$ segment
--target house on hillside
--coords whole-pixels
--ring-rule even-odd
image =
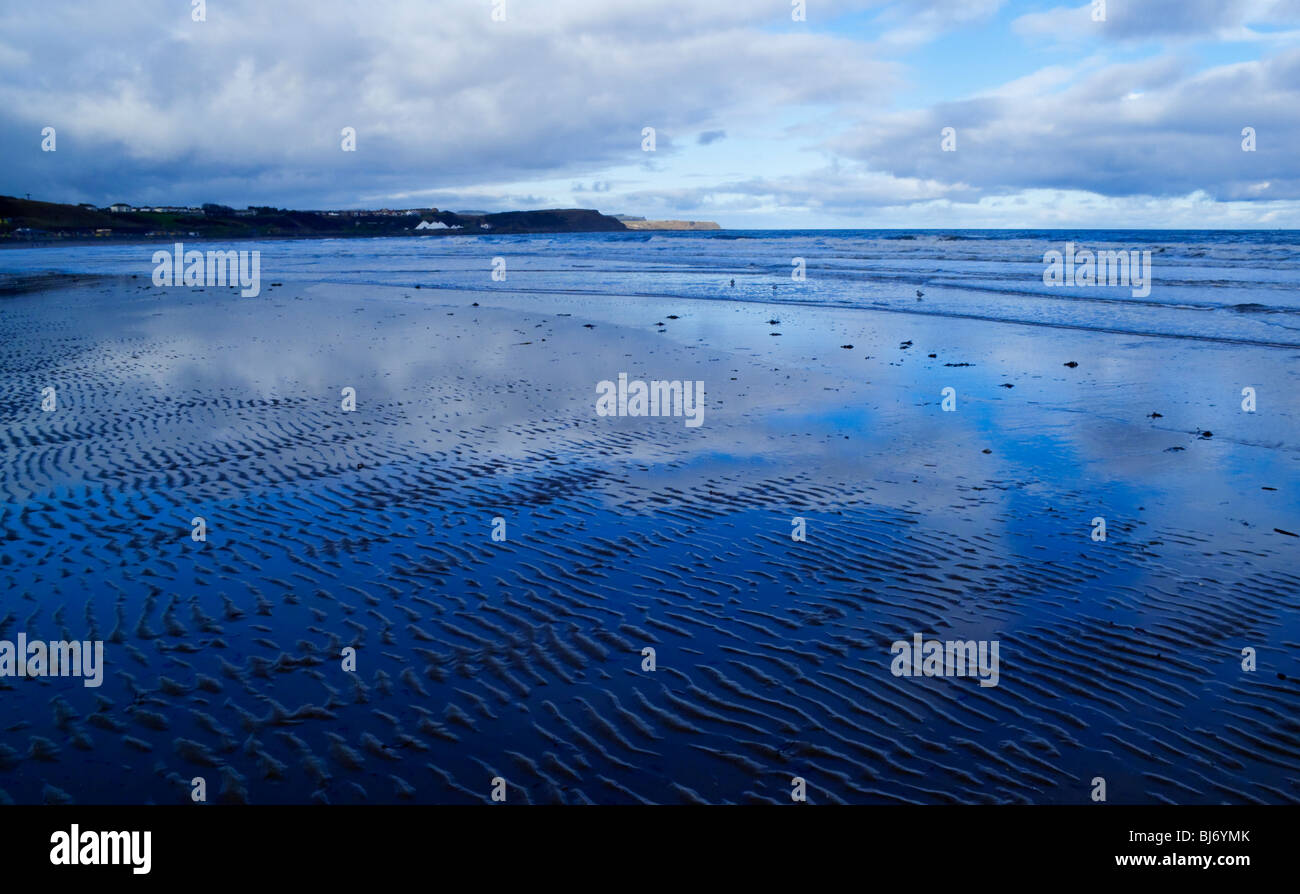
[[[109,206],[108,209],[110,213],[128,213],[134,210],[131,205],[124,203],[116,203]]]

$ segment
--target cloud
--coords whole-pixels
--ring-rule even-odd
[[[967,187],[914,178],[900,178],[854,166],[829,165],[813,171],[782,177],[758,177],[693,188],[633,191],[626,195],[639,206],[654,209],[678,209],[694,212],[753,212],[768,208],[799,212],[826,212],[837,216],[857,214],[869,209],[937,199],[974,200],[978,196]]]
[[[99,0],[44,0],[0,9],[0,191],[65,201],[258,204],[313,208],[400,204],[491,208],[585,205],[665,217],[793,213],[847,220],[866,214],[910,208],[919,218],[959,208],[972,219],[1031,211],[1044,219],[1167,207],[1172,217],[1214,202],[1231,203],[1233,220],[1253,206],[1261,222],[1286,218],[1300,188],[1299,124],[1300,76],[1300,0],[1110,0],[1105,23],[1091,22],[1091,3],[1014,15],[1014,0],[816,0],[805,24],[791,21],[789,0],[724,3],[686,0],[506,0],[507,21],[493,22],[490,0],[431,5],[425,0],[226,0],[208,4],[208,21],[192,22],[186,2],[142,0],[107,10]],[[1040,49],[1015,58],[984,59],[991,22],[1013,20],[1014,31]],[[1208,58],[1245,60],[1205,69],[1205,40],[1238,42]],[[58,128],[58,152],[39,151],[44,126]],[[934,86],[935,72],[968,71],[977,92],[962,77]],[[341,152],[341,128],[356,128],[357,152]],[[1241,152],[1241,130],[1255,127],[1257,152]],[[640,151],[644,127],[656,128],[657,152]],[[940,133],[955,127],[957,152],[941,151]],[[923,47],[962,28],[981,29],[963,43],[960,35]]]
[[[895,4],[884,10],[876,19],[877,24],[887,29],[879,38],[877,46],[905,50],[922,45],[951,30],[988,21],[1001,9],[1006,0],[913,0],[913,2]]]
[[[54,0],[40,17],[14,7],[0,15],[1,64],[21,47],[35,58],[60,62],[5,69],[0,79],[0,144],[7,161],[0,188],[99,201],[125,194],[143,201],[348,201],[363,192],[472,185],[541,176],[581,176],[614,164],[639,162],[642,127],[657,128],[660,154],[673,151],[673,137],[721,120],[758,120],[778,109],[885,97],[895,79],[893,64],[863,58],[859,44],[828,33],[772,30],[789,11],[774,3],[767,10],[673,0],[509,2],[507,22],[492,22],[488,2],[432,8],[423,0],[359,4],[293,0],[228,0],[208,6],[208,21],[196,24],[177,4],[149,0],[107,12],[97,3]],[[39,129],[50,124],[60,132],[57,154],[39,152]],[[340,151],[340,129],[357,128],[357,152]]]
[[[975,185],[986,195],[1029,189],[1085,190],[1107,196],[1183,196],[1198,191],[1220,200],[1300,199],[1300,175],[1293,147],[1300,143],[1300,125],[1293,113],[1300,104],[1300,49],[1259,61],[1221,66],[1197,73],[1183,60],[1165,57],[1069,72],[1059,67],[989,95],[883,116],[828,142],[831,150],[896,177]],[[957,130],[957,151],[942,152],[939,134],[945,126]],[[1242,129],[1256,128],[1257,152],[1242,151]]]
[[[1211,38],[1232,40],[1255,39],[1268,35],[1253,28],[1300,24],[1300,0],[1144,0],[1137,2],[1110,1],[1105,4],[1105,18],[1101,21],[1094,20],[1094,4],[1090,2],[1077,7],[1056,7],[1047,11],[1020,16],[1011,24],[1014,30],[1027,38],[1045,38],[1060,42],[1097,38],[1133,42],[1164,38]]]

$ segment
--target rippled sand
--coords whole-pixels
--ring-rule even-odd
[[[503,777],[507,803],[790,802],[791,778],[804,778],[811,803],[1087,802],[1099,776],[1112,802],[1300,801],[1300,595],[1295,352],[826,308],[708,303],[680,299],[526,296],[290,283],[246,300],[229,290],[155,290],[141,277],[18,288],[0,296],[3,441],[0,639],[106,639],[103,687],[71,679],[1,679],[0,800],[94,803],[189,801],[193,777],[205,777],[209,800],[247,802],[483,802]],[[915,635],[1000,642],[1000,682],[892,676],[890,643]],[[706,422],[596,416],[596,382],[628,376],[705,382]],[[1240,410],[1243,386],[1258,388],[1258,412]],[[340,410],[342,388],[356,388],[357,411]],[[191,540],[192,518],[206,520],[208,541]],[[1244,647],[1257,649],[1258,670],[1241,670]],[[57,410],[41,412],[44,387],[56,388]],[[791,540],[793,517],[806,519],[807,541]],[[956,389],[956,412],[940,409],[944,387]],[[1093,518],[1106,518],[1107,541],[1092,540]],[[506,541],[492,541],[493,518],[505,519]],[[657,670],[642,670],[645,647],[656,649]],[[341,667],[347,646],[356,648],[356,672]]]

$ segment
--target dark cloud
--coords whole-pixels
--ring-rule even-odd
[[[729,9],[684,0],[510,2],[507,22],[492,22],[487,3],[432,8],[423,0],[374,3],[238,0],[209,3],[207,22],[191,22],[188,5],[148,0],[109,9],[98,3],[50,0],[38,14],[25,6],[0,11],[0,192],[34,192],[54,199],[336,205],[356,202],[363,195],[587,176],[613,165],[641,163],[641,128],[654,125],[659,132],[659,155],[673,151],[672,133],[694,132],[722,118],[755,118],[806,104],[885,96],[895,80],[892,65],[862,58],[857,44],[825,33],[771,31],[772,10]],[[58,152],[40,152],[40,129],[48,124],[59,129]],[[357,152],[340,151],[340,130],[355,127]]]

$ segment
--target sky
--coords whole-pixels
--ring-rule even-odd
[[[963,228],[969,227],[1300,228],[1300,0],[1091,0],[1065,5],[1029,0],[208,0],[0,0],[0,193],[59,202],[262,205],[293,208],[430,208],[491,211],[573,207],[659,218],[713,220],[728,228]]]

